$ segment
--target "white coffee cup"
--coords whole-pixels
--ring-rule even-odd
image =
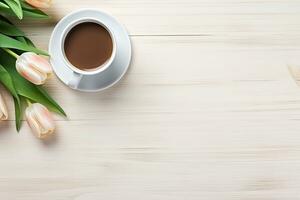
[[[131,46],[129,37],[125,28],[109,15],[98,10],[90,9],[81,9],[66,16],[57,24],[51,36],[49,47],[50,61],[56,74],[63,83],[74,89],[84,91],[97,91],[102,90],[111,86],[118,82],[123,76],[127,70],[130,63],[131,55]],[[73,27],[84,22],[91,22],[99,24],[107,30],[111,37],[113,44],[113,48],[111,56],[104,64],[94,69],[88,71],[79,69],[72,65],[67,58],[64,51],[64,44],[66,36]]]

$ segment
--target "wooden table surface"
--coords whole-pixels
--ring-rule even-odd
[[[97,93],[83,93],[74,91],[66,87],[54,76],[46,85],[50,93],[68,113],[68,119],[56,117],[57,135],[48,141],[40,141],[32,135],[26,123],[18,135],[14,127],[13,107],[10,102],[10,122],[0,123],[0,199],[7,200],[125,200],[201,200],[233,199],[254,200],[300,200],[300,89],[289,72],[288,67],[300,65],[300,0],[83,0],[55,0],[52,8],[47,11],[53,18],[48,21],[28,21],[19,25],[40,48],[47,49],[50,34],[58,20],[71,11],[85,7],[97,8],[113,15],[126,27],[131,37],[133,48],[132,64],[124,79],[111,89]],[[10,97],[6,94],[6,101],[10,101]]]

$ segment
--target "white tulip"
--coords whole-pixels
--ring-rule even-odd
[[[39,85],[44,84],[47,79],[52,73],[52,68],[48,60],[32,52],[25,52],[17,58],[16,64],[16,68],[20,75],[21,75],[26,79],[31,82],[37,85]]]
[[[54,133],[55,128],[54,121],[51,114],[47,108],[41,104],[37,103],[34,103],[27,107],[25,112],[26,118],[27,121],[32,130],[38,138],[44,138]]]

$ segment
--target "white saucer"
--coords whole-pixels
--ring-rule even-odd
[[[130,39],[127,32],[124,27],[113,18],[109,15],[98,10],[90,9],[83,9],[71,13],[59,21],[52,33],[49,46],[50,61],[53,67],[54,71],[61,81],[70,87],[77,90],[84,91],[99,91],[107,88],[113,85],[119,81],[123,76],[126,72],[129,66],[131,58],[131,46]],[[83,74],[76,86],[76,87],[70,84],[74,75],[74,71],[65,57],[63,47],[64,35],[70,24],[81,20],[84,19],[90,19],[97,20],[107,27],[114,37],[115,43],[115,54],[114,58],[108,67],[105,67],[100,73],[94,74]]]

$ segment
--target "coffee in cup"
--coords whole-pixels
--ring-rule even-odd
[[[112,55],[113,49],[113,42],[110,33],[104,27],[97,23],[93,22],[83,22],[73,27],[68,33],[65,38],[64,45],[64,51],[65,55],[68,60],[72,65],[80,70],[89,71],[96,70],[104,66],[105,63],[109,60]]]

